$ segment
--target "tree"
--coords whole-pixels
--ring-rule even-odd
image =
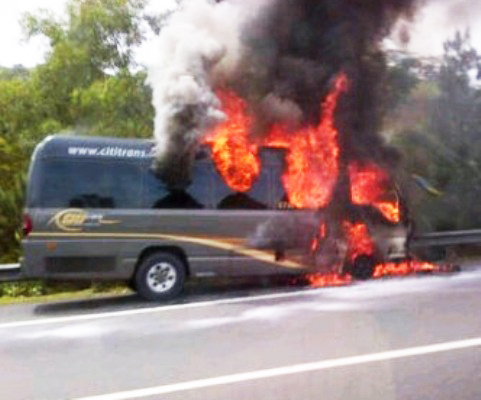
[[[475,49],[471,46],[469,32],[463,35],[458,32],[452,40],[448,40],[444,46],[445,53],[438,80],[440,91],[440,97],[434,102],[431,112],[430,129],[435,135],[436,140],[433,144],[433,155],[437,157],[436,167],[432,172],[432,178],[444,193],[440,201],[437,229],[467,229],[481,226],[481,206],[477,200],[481,195],[481,171],[479,163],[481,156],[481,144],[479,140],[481,133],[481,93],[474,84],[478,73],[480,58]]]
[[[24,20],[24,25],[29,36],[40,34],[46,36],[50,41],[52,47],[45,64],[37,68],[32,75],[32,80],[37,91],[44,100],[43,106],[45,115],[59,123],[62,128],[71,130],[81,126],[83,132],[92,133],[89,126],[106,126],[105,120],[114,121],[118,129],[109,126],[111,132],[119,132],[123,123],[132,126],[132,136],[147,136],[147,131],[144,125],[132,124],[132,116],[139,120],[150,116],[149,111],[139,110],[139,96],[127,97],[133,93],[142,93],[141,105],[150,104],[150,91],[145,89],[144,74],[131,72],[136,65],[133,56],[134,48],[144,40],[146,25],[142,22],[146,20],[152,25],[152,19],[142,13],[146,0],[71,0],[68,4],[68,17],[66,22],[58,21],[48,14],[40,16],[27,15]],[[117,82],[117,86],[128,86],[133,90],[118,91],[116,96],[103,96],[102,103],[104,112],[112,111],[114,115],[95,113],[97,120],[91,115],[81,113],[82,109],[87,113],[96,107],[86,105],[88,99],[93,99],[93,92],[98,93],[113,87],[112,82]],[[114,104],[108,105],[104,103],[109,100],[123,103],[123,109],[129,109],[124,115],[116,109]],[[98,129],[93,129],[93,133],[103,133]],[[134,90],[131,85],[137,85]],[[124,99],[119,100],[118,95]]]
[[[481,132],[481,92],[476,83],[479,76],[480,57],[470,43],[469,33],[463,34],[459,33],[445,43],[443,60],[435,82],[436,87],[425,100],[424,116],[417,125],[412,124],[403,134],[398,136],[398,141],[404,150],[407,167],[411,173],[422,175],[443,194],[435,198],[427,196],[418,197],[415,205],[422,227],[427,230],[442,230],[480,228],[481,224],[481,204],[478,200],[481,195],[481,143],[479,139]],[[409,116],[415,120],[416,111]],[[403,115],[406,120],[409,115]],[[419,111],[420,107],[414,106]]]
[[[411,92],[419,82],[419,79],[412,70],[416,65],[416,61],[411,58],[407,58],[389,67],[387,71],[387,77],[385,87],[384,106],[387,111],[394,109],[405,103]]]
[[[145,84],[145,73],[141,72],[134,75],[128,75],[119,74],[115,76],[111,76],[93,83],[89,88],[76,91],[72,94],[73,108],[73,116],[79,128],[87,129],[90,134],[109,136],[132,137],[146,138],[152,136],[153,128],[154,110],[151,103],[151,90]]]
[[[0,68],[0,261],[15,261],[19,251],[18,242],[21,209],[23,204],[23,184],[31,152],[36,144],[47,135],[63,131],[72,131],[84,134],[135,137],[152,137],[154,109],[151,104],[151,91],[145,84],[146,74],[135,65],[133,54],[135,47],[141,43],[148,29],[159,28],[161,19],[146,15],[143,11],[146,0],[69,0],[67,7],[67,17],[65,21],[56,20],[53,16],[45,12],[38,15],[27,14],[22,22],[28,36],[43,35],[49,39],[51,47],[43,64],[29,71],[19,66],[12,69]]]
[[[38,16],[27,14],[22,22],[29,37],[40,34],[48,38],[52,49],[49,56],[49,61],[55,60],[59,62],[65,62],[64,66],[79,64],[87,69],[82,75],[88,81],[102,76],[107,69],[115,72],[130,67],[134,63],[133,56],[133,49],[142,42],[145,36],[142,21],[146,20],[152,24],[152,18],[142,13],[147,0],[70,0],[67,5],[67,21],[56,21],[48,12]],[[78,57],[74,63],[60,59],[64,52]]]

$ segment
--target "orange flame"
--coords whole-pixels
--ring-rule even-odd
[[[436,265],[426,262],[413,260],[409,261],[405,261],[400,263],[386,263],[377,265],[374,272],[373,277],[377,278],[385,276],[394,276],[410,275],[415,273],[424,272],[433,272],[438,270],[438,267]]]
[[[381,278],[391,276],[405,276],[420,273],[424,273],[441,271],[441,268],[431,263],[414,260],[397,263],[388,263],[380,264],[375,267],[374,278]],[[352,283],[353,279],[349,274],[342,275],[338,274],[310,274],[306,277],[309,285],[315,288],[346,285]]]
[[[330,274],[311,274],[307,276],[308,284],[313,287],[319,288],[329,286],[339,286],[348,284],[352,282],[352,279],[350,275]]]
[[[317,251],[322,240],[326,238],[327,232],[327,227],[326,223],[321,223],[319,226],[318,233],[314,238],[312,241],[311,246],[311,251],[313,252]]]
[[[249,142],[248,136],[252,123],[251,119],[247,116],[245,102],[233,92],[229,91],[224,91],[217,94],[222,103],[223,111],[227,116],[226,121],[215,128],[213,132],[207,136],[205,142],[211,145],[213,159],[217,169],[229,187],[238,192],[244,192],[249,190],[257,178],[260,172],[260,162],[257,155],[258,149],[256,145]]]
[[[334,88],[329,94],[322,105],[322,116],[320,124],[316,127],[311,126],[294,133],[288,133],[280,126],[275,126],[272,130],[266,143],[267,146],[286,148],[288,152],[287,159],[287,170],[283,177],[283,183],[291,205],[298,208],[317,208],[326,206],[331,198],[333,188],[337,180],[339,172],[339,147],[337,142],[338,134],[334,122],[334,114],[340,94],[347,90],[347,78],[345,74],[340,74],[335,81]]]
[[[274,126],[266,139],[261,143],[253,143],[249,136],[253,124],[248,114],[244,100],[230,90],[223,90],[217,94],[227,118],[208,135],[205,142],[211,146],[214,164],[228,186],[239,192],[244,192],[249,190],[260,174],[259,147],[263,145],[270,147],[285,149],[287,166],[282,179],[290,204],[297,208],[321,208],[326,206],[331,200],[334,187],[339,177],[339,155],[338,132],[335,126],[334,115],[340,95],[347,90],[348,81],[346,75],[341,72],[336,79],[333,88],[321,106],[321,122],[316,126],[310,126],[293,133],[279,125]],[[358,205],[370,205],[378,209],[387,220],[393,223],[399,223],[401,219],[399,200],[387,172],[377,165],[372,163],[362,165],[352,161],[348,168],[350,181],[351,203]],[[344,221],[342,225],[347,247],[347,260],[352,262],[360,255],[374,255],[376,246],[365,223]],[[399,263],[385,263],[375,266],[374,278],[393,275],[406,275],[419,272],[439,270],[434,264],[417,261],[407,261]],[[317,287],[342,285],[352,282],[352,277],[347,274],[310,274],[307,279],[311,285]],[[326,238],[328,227],[325,223],[321,223],[317,234],[311,244],[312,252],[318,251],[322,240]]]
[[[395,223],[400,222],[400,209],[398,197],[394,190],[391,192],[395,198],[391,200],[382,199],[389,193],[389,187],[391,186],[390,179],[387,173],[378,166],[372,163],[362,166],[357,163],[351,163],[349,166],[349,173],[351,185],[351,200],[353,204],[364,205],[371,205],[377,208],[388,221]]]
[[[368,228],[365,224],[361,223],[351,224],[350,222],[344,221],[343,226],[346,237],[348,248],[348,257],[351,261],[355,260],[357,256],[364,255],[370,255],[374,253],[374,244],[369,234]]]
[[[339,148],[337,142],[337,131],[334,125],[334,114],[339,96],[347,87],[347,78],[345,74],[340,74],[336,79],[333,91],[328,95],[322,106],[322,118],[320,124],[316,127],[308,127],[295,132],[289,132],[281,126],[274,127],[264,145],[272,147],[288,149],[287,161],[287,170],[283,177],[283,183],[291,205],[300,208],[317,208],[325,206],[329,201],[338,176],[338,164]],[[212,154],[216,167],[229,187],[237,191],[248,191],[259,175],[260,169],[260,162],[258,156],[258,146],[249,141],[249,133],[253,121],[247,116],[245,102],[232,91],[221,91],[218,95],[227,118],[225,122],[216,127],[212,133],[208,135],[205,141],[212,147]]]

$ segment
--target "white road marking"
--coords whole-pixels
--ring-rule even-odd
[[[290,298],[294,297],[311,295],[316,293],[323,289],[309,289],[300,291],[265,295],[251,296],[194,303],[144,308],[109,312],[50,318],[41,318],[30,320],[8,322],[0,324],[0,329],[17,328],[44,325],[64,323],[112,318],[138,315],[188,309],[200,308],[204,308],[218,305],[229,304],[246,303],[266,300]]]
[[[125,400],[136,399],[197,389],[207,388],[217,386],[297,374],[316,371],[383,361],[400,359],[410,357],[471,348],[481,346],[481,337],[477,338],[429,345],[362,355],[287,366],[276,368],[260,370],[216,377],[159,386],[134,390],[101,395],[78,398],[75,400]]]
[[[290,292],[225,299],[167,306],[160,306],[119,311],[49,318],[39,318],[31,320],[25,320],[0,323],[0,329],[17,328],[92,320],[121,317],[164,312],[187,309],[204,308],[219,305],[255,302],[264,300],[293,298],[300,296],[310,296],[321,292],[329,298],[347,298],[354,293],[365,291],[372,292],[378,285],[382,288],[384,295],[392,295],[392,292],[386,282],[382,280],[359,284],[349,285],[349,287],[333,287],[314,289],[306,289]],[[393,281],[389,284],[395,284],[406,289],[405,291],[398,289],[394,294],[400,294],[411,290],[412,285],[417,281],[417,278],[409,279],[403,277],[402,281]],[[462,274],[450,279],[439,277],[435,278],[445,283],[451,281],[457,281],[481,277],[480,273],[477,270],[476,274]],[[423,292],[433,287],[423,282]]]

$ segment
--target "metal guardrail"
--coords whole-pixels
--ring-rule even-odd
[[[20,264],[18,263],[14,264],[0,264],[0,271],[4,271],[17,270],[20,268]]]
[[[444,246],[466,244],[470,244],[481,243],[481,230],[467,230],[465,231],[451,231],[431,233],[418,236],[415,236],[411,244],[414,247],[437,246]]]
[[[22,277],[20,266],[20,264],[16,263],[18,264],[0,264],[0,282],[4,282],[15,281],[20,280]]]

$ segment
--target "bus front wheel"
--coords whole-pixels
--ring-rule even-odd
[[[135,274],[134,280],[136,290],[140,296],[148,300],[155,301],[168,300],[173,298],[180,294],[184,286],[186,274],[183,262],[175,255],[163,252],[159,252],[151,255],[142,260]]]
[[[374,258],[369,255],[364,254],[356,257],[351,267],[351,274],[355,279],[360,280],[366,280],[372,278],[375,270],[376,262]]]

